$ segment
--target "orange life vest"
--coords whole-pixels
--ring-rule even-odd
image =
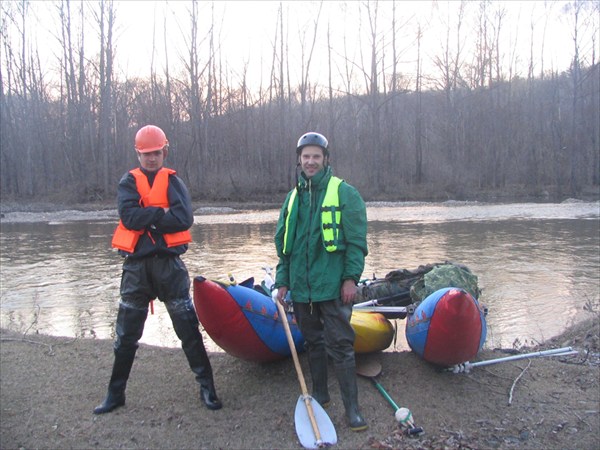
[[[145,174],[138,168],[131,170],[130,173],[134,176],[137,190],[141,197],[140,204],[144,207],[152,206],[165,208],[169,206],[168,198],[167,194],[169,182],[169,175],[177,173],[175,170],[163,167],[157,173],[151,188]],[[112,240],[112,246],[129,253],[133,253],[140,236],[144,234],[145,230],[131,230],[125,227],[120,219]],[[192,241],[190,230],[185,231],[163,234],[164,239],[168,247],[173,247],[186,244]]]

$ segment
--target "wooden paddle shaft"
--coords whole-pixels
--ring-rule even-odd
[[[315,436],[317,443],[320,443],[322,439],[320,433],[309,397],[307,388],[300,364],[296,349],[287,318],[287,315],[282,305],[276,300],[276,304],[283,323],[286,336],[289,344],[293,359],[298,378],[300,383],[301,389],[308,414]]]

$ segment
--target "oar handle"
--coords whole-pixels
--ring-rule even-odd
[[[562,347],[564,348],[553,349],[534,352],[523,354],[519,354],[495,359],[472,363],[470,365],[471,367],[475,367],[488,365],[503,362],[529,358],[533,357],[556,356],[563,356],[560,354],[570,352],[572,351],[572,347]]]
[[[470,369],[476,367],[483,366],[505,362],[536,357],[555,356],[566,356],[579,353],[577,351],[572,349],[572,347],[562,347],[564,348],[553,349],[521,354],[487,360],[473,363],[467,362],[455,365],[444,370],[455,373],[470,372]]]
[[[303,397],[314,434],[315,434],[316,441],[319,446],[322,441],[321,436],[310,400],[307,388],[302,371],[292,335],[287,318],[287,315],[283,307],[277,299],[276,304],[283,323],[285,332],[291,352],[297,374],[300,384]]]

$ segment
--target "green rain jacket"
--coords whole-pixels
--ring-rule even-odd
[[[321,227],[321,206],[333,171],[328,167],[308,180],[302,173],[298,185],[298,216],[294,241],[291,254],[283,255],[285,227],[289,199],[293,191],[289,192],[280,211],[275,237],[275,243],[279,260],[276,273],[275,287],[287,286],[294,301],[304,303],[326,301],[339,298],[342,282],[347,279],[353,279],[357,284],[363,272],[365,257],[368,253],[366,237],[367,229],[366,206],[358,191],[352,186],[344,182],[339,185],[339,196],[342,228],[340,236],[344,249],[328,253],[323,243]]]

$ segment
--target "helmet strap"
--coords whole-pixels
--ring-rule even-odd
[[[302,171],[300,162],[298,162],[296,166],[295,175],[295,186],[299,186],[300,176],[301,171]]]

